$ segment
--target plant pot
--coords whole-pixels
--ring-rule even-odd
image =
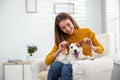
[[[31,61],[29,62],[33,61],[34,58],[35,60],[35,57],[33,56],[27,56],[27,61]]]

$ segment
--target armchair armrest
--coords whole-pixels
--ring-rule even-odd
[[[33,61],[32,59],[31,66],[32,76],[32,80],[38,80],[37,77],[38,79],[38,74],[43,71],[47,69],[47,67],[44,62],[44,59],[34,59]]]

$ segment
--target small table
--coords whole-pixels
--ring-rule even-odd
[[[5,66],[8,65],[22,65],[22,79],[24,80],[24,65],[30,64],[30,62],[28,61],[22,61],[18,62],[4,62],[2,65],[3,70],[2,68],[3,72],[3,80],[5,80]]]

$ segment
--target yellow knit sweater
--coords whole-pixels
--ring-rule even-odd
[[[103,51],[104,50],[102,46],[96,38],[94,32],[93,33],[90,29],[86,28],[82,28],[78,29],[75,29],[73,33],[74,34],[68,34],[67,36],[67,40],[65,41],[68,41],[70,43],[76,42],[80,42],[85,38],[87,37],[91,39],[94,46],[95,46],[99,49],[97,49],[97,53],[100,53],[100,55]],[[52,64],[50,63],[54,62],[55,58],[53,58],[52,54],[53,54],[57,51],[58,47],[57,45],[54,45],[53,49],[52,49],[48,55],[46,56],[45,63],[47,65]],[[83,48],[83,53],[86,55],[92,56],[91,52],[92,52],[90,48],[84,45],[82,46]]]

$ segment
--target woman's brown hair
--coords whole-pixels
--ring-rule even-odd
[[[59,25],[60,21],[68,19],[71,21],[75,29],[78,29],[79,27],[75,20],[68,14],[63,12],[61,13],[60,13],[56,16],[55,21],[55,26],[54,24],[55,28],[55,32],[54,30],[55,34],[54,32],[55,36],[55,42],[58,47],[59,43],[63,41],[63,40],[67,40],[64,38],[66,37],[66,33],[65,33],[61,30]]]

